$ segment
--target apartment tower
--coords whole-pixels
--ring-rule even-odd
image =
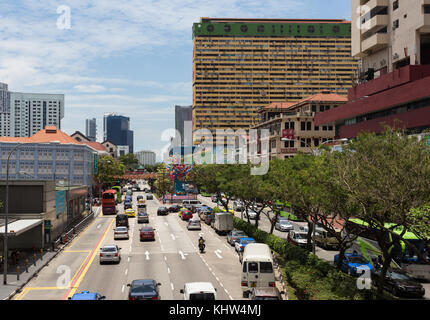
[[[300,20],[278,19],[225,19],[201,18],[201,22],[193,24],[193,143],[201,142],[201,136],[195,130],[208,129],[214,134],[215,129],[247,129],[258,121],[258,109],[273,102],[296,102],[308,96],[326,91],[345,96],[352,83],[354,73],[359,65],[351,56],[351,22],[344,20]]]

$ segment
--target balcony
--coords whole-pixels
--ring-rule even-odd
[[[388,7],[389,5],[389,0],[375,0],[363,1],[364,0],[360,1],[360,5],[363,6],[366,11],[367,12],[378,7]]]
[[[388,47],[388,34],[384,33],[377,33],[362,42],[362,51],[366,53],[370,51],[378,51],[380,50]]]
[[[372,18],[361,25],[361,31],[362,35],[363,35],[374,32],[377,30],[381,29],[388,26],[389,20],[388,15],[377,15]]]

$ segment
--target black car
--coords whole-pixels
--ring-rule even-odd
[[[160,300],[159,287],[162,283],[158,283],[154,280],[150,279],[145,279],[143,280],[133,280],[131,284],[126,285],[130,287],[129,292],[129,300]]]
[[[396,296],[413,297],[422,298],[425,294],[425,290],[423,286],[418,282],[412,278],[406,273],[402,271],[398,270],[387,271],[384,284],[384,288],[391,293]],[[378,282],[381,272],[380,268],[372,272],[372,281],[373,285],[378,286]]]
[[[153,195],[152,194],[148,194],[146,197],[146,200],[153,200]]]
[[[137,198],[137,200],[143,199],[143,195],[138,195]]]
[[[118,213],[116,217],[116,227],[122,226],[129,227],[128,217],[127,215],[122,213]]]
[[[169,211],[170,210],[166,207],[163,206],[159,207],[157,211],[157,215],[168,215]]]
[[[132,203],[127,201],[128,202],[124,202],[124,210],[131,209],[132,207]]]
[[[169,212],[175,212],[173,213],[178,212],[179,212],[179,211],[182,207],[179,205],[174,205],[169,207]]]

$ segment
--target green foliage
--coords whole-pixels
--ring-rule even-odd
[[[108,155],[99,157],[98,171],[97,175],[94,175],[94,181],[96,185],[104,185],[107,187],[111,187],[115,185],[117,181],[117,177],[125,174],[126,168],[121,162],[114,158]]]
[[[135,154],[131,153],[129,153],[125,155],[121,155],[118,159],[126,168],[127,171],[131,171],[135,170],[138,166],[139,163],[137,158]]]
[[[242,230],[258,242],[265,243],[275,252],[286,261],[281,267],[286,276],[288,282],[295,290],[294,295],[300,300],[354,300],[375,299],[376,295],[374,290],[358,290],[356,284],[356,279],[341,272],[327,262],[320,259],[302,248],[295,246],[276,236],[258,229],[254,226],[234,216],[234,228]]]

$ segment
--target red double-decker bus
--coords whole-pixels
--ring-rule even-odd
[[[118,191],[111,189],[102,193],[102,201],[101,199],[102,207],[102,212],[104,215],[107,214],[116,214],[116,202],[115,197]]]

